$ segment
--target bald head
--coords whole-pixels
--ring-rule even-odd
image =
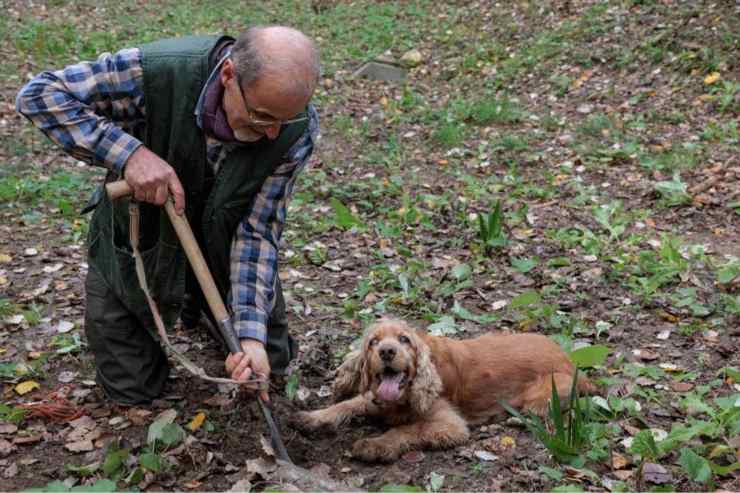
[[[242,87],[248,88],[257,82],[269,80],[274,89],[290,96],[310,99],[318,81],[320,70],[319,54],[314,42],[303,33],[293,28],[282,26],[255,26],[242,33],[237,39],[232,50],[232,57],[237,75]]]

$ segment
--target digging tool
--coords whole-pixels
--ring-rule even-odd
[[[211,311],[217,321],[218,329],[225,341],[230,352],[235,354],[242,352],[239,342],[232,325],[230,316],[214,282],[213,278],[186,217],[177,214],[171,196],[164,204],[165,209],[199,283]],[[258,396],[257,400],[270,432],[272,446],[278,458],[289,463],[293,464],[283,443],[279,428],[272,414],[270,403]],[[132,195],[134,191],[124,179],[106,184],[106,191],[109,198],[113,200]],[[199,375],[203,374],[195,371]]]

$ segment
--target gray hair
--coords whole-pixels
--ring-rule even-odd
[[[285,84],[285,88],[299,94],[303,93],[310,96],[317,84],[320,74],[320,62],[318,50],[314,42],[300,31],[284,26],[253,26],[239,35],[234,43],[231,55],[239,82],[246,89],[265,76],[276,76]]]

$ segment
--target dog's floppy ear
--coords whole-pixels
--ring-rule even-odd
[[[416,374],[410,389],[410,397],[409,401],[413,409],[418,413],[423,415],[430,410],[433,404],[443,390],[443,384],[434,364],[431,359],[431,352],[427,344],[414,334],[415,344],[417,348],[416,367]]]
[[[364,358],[364,350],[357,350],[348,353],[343,362],[336,371],[332,389],[334,400],[339,401],[344,400],[360,393],[360,387],[362,370]]]

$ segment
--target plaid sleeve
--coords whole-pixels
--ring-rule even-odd
[[[114,54],[106,53],[93,62],[82,62],[58,71],[45,71],[37,75],[21,89],[16,98],[16,110],[27,118],[67,152],[79,159],[120,172],[128,158],[142,143],[128,133],[138,126],[145,124],[144,94],[142,88],[141,51],[135,48],[120,51]]]
[[[318,117],[313,107],[309,105],[309,124],[307,129],[286,155],[285,160],[265,182],[255,199],[249,215],[240,223],[232,244],[231,257],[231,306],[233,313],[233,324],[239,338],[248,338],[266,342],[268,320],[274,304],[274,297],[278,263],[278,247],[285,222],[288,203],[292,195],[296,179],[302,170],[306,168],[318,137],[319,126]]]

